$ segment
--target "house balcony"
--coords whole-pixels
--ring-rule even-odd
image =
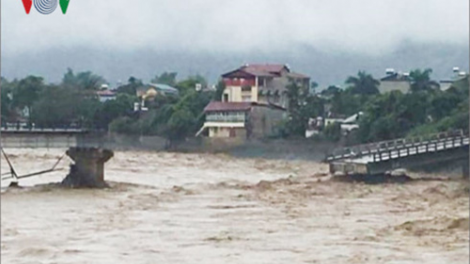
[[[245,122],[241,122],[217,121],[209,121],[207,120],[201,128],[196,134],[195,136],[197,137],[202,134],[205,130],[212,129],[238,129],[244,129],[245,127]]]
[[[246,119],[245,120],[245,116],[222,116],[212,115],[208,115],[206,118],[206,122],[213,122],[217,123],[221,122],[222,123],[244,123]]]

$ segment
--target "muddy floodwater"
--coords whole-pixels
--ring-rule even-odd
[[[105,190],[67,190],[45,184],[61,181],[66,175],[70,161],[66,157],[58,166],[66,170],[22,181],[23,189],[4,189],[8,182],[2,181],[1,208],[1,263],[113,264],[168,263],[267,263],[401,263],[469,263],[469,210],[468,183],[460,180],[418,180],[402,184],[369,185],[332,180],[326,174],[328,166],[314,162],[232,158],[224,155],[135,152],[118,152],[106,165],[106,178],[113,188]],[[24,150],[7,150],[20,175],[50,168],[62,154],[62,150]],[[2,157],[2,173],[9,169]]]

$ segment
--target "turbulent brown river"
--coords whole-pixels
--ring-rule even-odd
[[[460,180],[418,180],[402,184],[387,184],[371,185],[333,180],[326,175],[327,166],[316,162],[233,158],[225,155],[134,152],[118,152],[106,165],[106,177],[112,188],[104,190],[67,190],[48,184],[61,181],[67,173],[70,160],[66,158],[58,165],[65,170],[21,181],[22,189],[4,189],[10,182],[2,181],[1,208],[1,263],[58,263],[126,264],[155,263],[267,263],[401,263],[469,263],[469,210],[468,183]],[[6,150],[19,174],[49,169],[64,152],[60,150],[24,150]],[[8,171],[8,166],[2,157],[2,173]]]

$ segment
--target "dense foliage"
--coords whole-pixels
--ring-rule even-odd
[[[142,81],[134,77],[130,77],[127,83],[117,88],[118,93],[115,100],[100,102],[96,92],[107,82],[101,77],[91,72],[81,72],[76,74],[69,68],[60,84],[46,84],[42,77],[30,76],[20,80],[9,81],[4,78],[1,79],[1,105],[2,123],[20,121],[22,116],[26,116],[28,120],[24,120],[29,126],[42,127],[65,127],[75,125],[81,127],[106,130],[112,132],[128,134],[155,135],[166,137],[171,143],[183,140],[187,137],[195,134],[203,121],[203,108],[216,97],[215,92],[195,91],[196,84],[207,85],[206,80],[200,76],[190,77],[180,81],[176,81],[176,73],[163,73],[151,81],[175,86],[180,91],[179,95],[166,95],[160,94],[151,100],[144,102],[149,111],[134,111],[134,104],[143,100],[137,97],[137,90],[145,85]],[[220,88],[217,96],[221,95]]]
[[[393,139],[402,137],[440,132],[456,129],[468,129],[469,123],[469,84],[468,77],[455,81],[451,88],[445,91],[439,90],[439,84],[431,80],[432,69],[421,70],[417,69],[410,72],[410,91],[405,94],[399,91],[394,91],[381,94],[378,89],[379,83],[370,74],[360,71],[356,77],[349,77],[346,81],[347,86],[344,90],[335,86],[330,86],[319,94],[314,95],[307,93],[299,92],[295,85],[288,86],[288,93],[290,105],[289,110],[290,120],[284,125],[291,135],[300,135],[305,129],[306,120],[311,117],[347,117],[363,111],[359,124],[359,130],[354,134],[356,142],[368,142]],[[335,141],[339,140],[340,125],[336,124],[324,129],[323,134],[328,138]]]
[[[194,76],[181,80],[177,80],[177,73],[163,73],[154,77],[150,82],[167,84],[178,89],[179,95],[160,94],[145,103],[148,111],[134,111],[134,104],[143,100],[137,96],[137,91],[144,86],[143,81],[131,76],[127,83],[117,88],[118,95],[115,100],[100,102],[96,93],[106,82],[103,78],[91,72],[80,72],[76,74],[69,68],[60,84],[47,84],[41,76],[28,76],[20,80],[9,81],[1,77],[1,112],[2,122],[15,122],[23,116],[27,117],[24,121],[37,127],[51,127],[68,126],[74,124],[78,126],[106,130],[117,133],[162,136],[168,139],[170,143],[178,142],[194,135],[204,122],[203,109],[212,100],[221,100],[225,86],[223,82],[217,83],[215,91],[196,91],[197,83],[207,88],[207,82],[202,76]],[[379,82],[366,72],[361,71],[355,76],[349,77],[345,82],[347,87],[343,89],[332,85],[320,93],[313,93],[317,85],[313,83],[307,90],[294,83],[288,84],[286,92],[288,103],[287,112],[289,117],[283,122],[280,130],[284,136],[298,136],[303,137],[310,118],[318,117],[337,116],[347,117],[362,111],[358,130],[354,134],[358,141],[366,142],[439,132],[454,129],[468,129],[469,121],[469,80],[468,76],[457,81],[447,91],[441,91],[438,83],[431,81],[431,69],[421,70],[410,71],[411,90],[406,94],[396,91],[380,94],[378,88]],[[341,134],[341,127],[337,124],[323,129],[326,138],[337,141]]]
[[[331,100],[333,112],[346,115],[350,115],[361,110],[364,114],[360,121],[360,128],[357,134],[361,142],[367,142],[392,139],[414,135],[434,133],[456,129],[468,129],[469,122],[468,109],[468,98],[469,88],[468,77],[455,82],[451,88],[442,92],[438,83],[431,81],[430,75],[432,70],[428,69],[423,71],[415,70],[410,72],[411,84],[410,92],[404,94],[398,90],[382,94],[354,93],[352,90],[358,87],[349,87],[343,91],[336,91]]]

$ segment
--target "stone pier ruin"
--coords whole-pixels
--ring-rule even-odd
[[[70,168],[70,172],[62,182],[63,186],[75,188],[103,188],[108,187],[104,179],[104,163],[113,157],[114,153],[110,150],[95,148],[87,148],[73,147],[68,149],[66,153],[75,163]]]

